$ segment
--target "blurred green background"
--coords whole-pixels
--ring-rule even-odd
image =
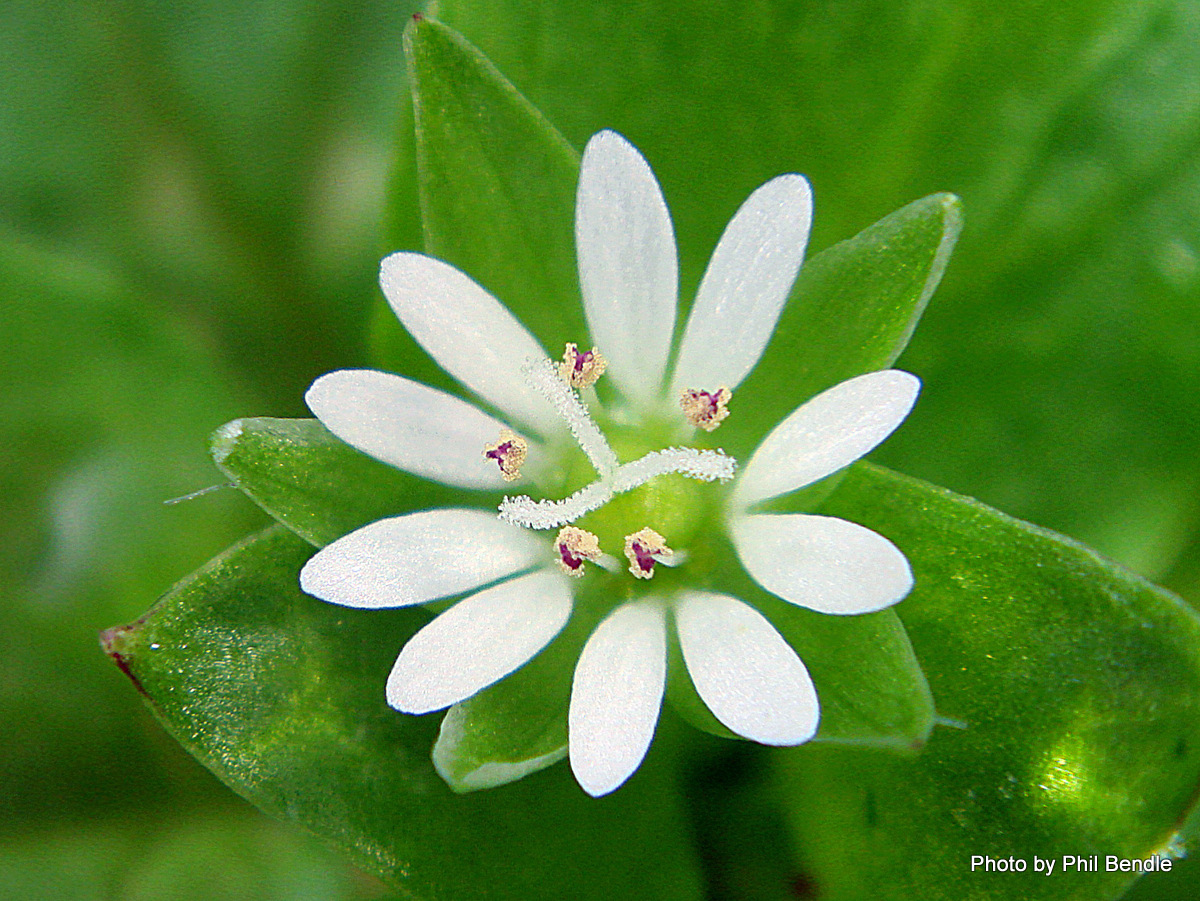
[[[12,0],[0,6],[0,357],[0,619],[12,639],[0,661],[0,881],[15,897],[105,899],[374,899],[387,893],[303,837],[254,813],[174,746],[95,643],[99,629],[138,617],[170,584],[267,519],[227,487],[173,506],[162,502],[221,482],[205,451],[208,433],[238,415],[304,416],[302,394],[313,377],[337,366],[366,364],[378,258],[384,251],[420,246],[401,34],[414,2],[311,0],[95,0],[54,4]],[[817,195],[812,251],[849,236],[915,197],[947,189],[963,195],[967,225],[945,280],[901,364],[926,382],[916,413],[875,458],[1080,539],[1195,602],[1200,593],[1200,5],[1192,2],[894,2],[596,3],[447,0],[436,13],[481,48],[578,148],[602,126],[623,131],[653,163],[677,222],[685,297],[694,287],[723,224],[753,187],[784,170],[806,172]],[[1135,890],[1141,897],[1195,897],[1187,864],[1179,874]],[[712,853],[751,861],[771,845],[703,835]]]

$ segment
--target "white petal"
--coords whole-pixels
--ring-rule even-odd
[[[571,593],[565,577],[553,572],[536,572],[498,585],[462,600],[423,628],[404,646],[387,681],[387,703],[403,712],[419,714],[444,708],[470,697],[523,665],[554,638],[569,619],[572,604]]]
[[[527,531],[500,521],[494,513],[462,509],[436,509],[385,519],[363,527],[335,541],[313,556],[299,574],[302,590],[331,603],[369,609],[409,606],[468,591],[527,568],[547,555],[547,546]]]
[[[760,187],[746,200],[725,229],[702,280],[686,327],[672,385],[672,396],[688,388],[713,391],[721,386],[734,389],[755,366],[768,342],[803,261],[811,224],[812,198],[809,184],[801,175],[782,175]]]
[[[903,599],[913,587],[913,577],[906,557],[892,542],[875,532],[860,525],[832,517],[800,514],[740,516],[730,524],[735,547],[747,571],[762,587],[789,602],[827,614],[859,614],[883,609]]]
[[[621,786],[642,762],[652,739],[661,706],[666,674],[666,638],[664,613],[658,603],[642,601],[620,606],[601,623],[586,643],[575,670],[569,709],[569,756],[573,772],[582,788],[596,798]]]
[[[817,731],[820,704],[807,670],[792,648],[760,613],[737,599],[724,595],[688,591],[678,598],[675,615],[684,660],[697,692],[720,722],[739,735],[769,745],[797,745],[810,739]]]
[[[497,441],[504,424],[455,396],[390,373],[367,370],[342,370],[326,374],[315,381],[304,397],[310,409],[333,434],[362,452],[411,473],[459,487],[476,488],[500,488],[506,485],[498,466],[482,456],[486,446]]]
[[[658,396],[673,335],[678,278],[675,239],[667,207],[650,167],[634,147],[613,131],[602,131],[589,140],[582,160],[576,207],[576,243],[582,293],[592,340],[609,361],[608,373],[623,393],[645,403]]]
[[[536,340],[501,303],[459,270],[441,261],[419,254],[401,252],[386,257],[381,264],[380,283],[387,300],[405,328],[445,371],[509,416],[550,435],[562,428],[549,404],[526,383],[522,370],[527,359],[547,357]]]
[[[735,488],[733,505],[743,509],[753,503],[795,490],[825,477],[857,460],[881,443],[906,417],[914,405],[921,384],[916,376],[897,370],[885,370],[851,378],[821,393],[800,406],[767,435],[744,468]]]

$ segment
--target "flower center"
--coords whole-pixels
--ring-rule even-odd
[[[575,344],[567,344],[562,363],[533,359],[524,367],[528,381],[556,410],[595,472],[596,479],[565,498],[536,500],[528,496],[505,497],[499,508],[500,519],[533,530],[560,528],[554,544],[556,562],[569,575],[582,576],[586,560],[612,569],[615,561],[603,554],[601,547],[623,546],[631,574],[640,580],[653,577],[656,563],[672,566],[685,559],[666,543],[685,544],[698,536],[699,526],[716,505],[699,497],[696,482],[730,481],[737,462],[722,451],[669,445],[622,463],[575,389],[592,385],[608,365],[597,349],[580,353]],[[683,405],[687,422],[711,432],[728,414],[729,388],[722,387],[715,392],[687,391],[684,398],[694,395],[692,406]],[[525,459],[526,446],[518,436],[506,431],[499,442],[484,452],[489,459],[496,459],[506,479],[511,480],[505,465],[519,453],[515,468]],[[654,447],[650,434],[637,434],[631,444]]]

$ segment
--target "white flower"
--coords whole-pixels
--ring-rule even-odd
[[[764,589],[791,603],[834,615],[863,613],[889,607],[907,594],[913,581],[905,556],[882,536],[853,523],[818,515],[755,513],[755,505],[825,478],[867,453],[896,428],[914,404],[919,381],[899,371],[874,372],[837,385],[798,408],[766,437],[729,490],[703,484],[730,480],[736,463],[720,450],[689,446],[736,412],[736,389],[760,359],[804,256],[811,216],[811,191],[801,175],[782,175],[756,190],[727,225],[702,281],[668,379],[678,295],[674,233],[658,184],[642,156],[618,134],[603,131],[590,141],[583,157],[576,210],[576,244],[591,351],[565,337],[564,361],[557,364],[497,300],[452,266],[418,254],[397,253],[383,260],[380,285],[403,325],[449,374],[499,414],[499,419],[452,395],[385,372],[340,370],[317,379],[306,397],[311,409],[332,432],[361,451],[415,474],[465,489],[498,489],[522,481],[544,497],[505,497],[499,514],[471,509],[428,510],[378,521],[318,551],[300,574],[303,589],[329,602],[368,608],[410,606],[469,593],[421,630],[403,649],[387,681],[388,703],[406,713],[425,713],[460,702],[519,668],[557,635],[572,614],[574,579],[587,571],[622,599],[587,640],[575,670],[568,717],[570,763],[581,786],[595,796],[615,790],[639,767],[655,730],[667,676],[668,629],[675,628],[688,673],[705,705],[731,731],[764,744],[798,745],[815,735],[820,714],[816,691],[802,661],[761,613],[730,595],[684,588],[656,590],[656,565],[689,569],[688,550],[726,529],[746,570]],[[654,487],[663,498],[663,522],[633,522],[613,497]],[[623,461],[609,444],[606,429],[659,449]],[[717,509],[707,520],[667,515],[665,507]],[[619,394],[604,404],[590,386],[603,374]],[[578,484],[580,450],[596,475]],[[704,492],[720,492],[718,504],[691,503]],[[625,553],[627,571],[613,553]]]

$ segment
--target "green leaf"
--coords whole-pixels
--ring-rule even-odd
[[[226,425],[213,436],[213,453],[221,470],[272,516],[318,547],[378,518],[417,508],[454,504],[457,495],[447,488],[411,476],[366,457],[337,439],[315,420],[242,419]],[[803,658],[815,678],[822,700],[822,725],[818,740],[882,746],[907,752],[927,739],[935,715],[927,684],[901,624],[892,611],[861,617],[831,617],[801,610],[762,591],[730,557],[721,588],[763,609]],[[447,783],[460,792],[502,784],[556,762],[564,753],[566,709],[574,661],[595,619],[586,614],[605,606],[580,600],[567,632],[522,670],[455,708],[439,739],[434,759]],[[730,736],[696,696],[680,657],[672,665],[671,699],[691,723],[714,734]],[[860,659],[861,648],[874,649],[866,663]]]
[[[449,505],[463,493],[403,472],[364,455],[338,439],[316,420],[251,418],[232,421],[213,433],[210,450],[219,469],[270,515],[313,544],[320,547],[361,526],[381,518],[428,507]]]
[[[858,464],[824,506],[826,512],[852,519],[891,537],[908,556],[917,579],[913,594],[899,607],[942,713],[959,725],[936,730],[922,756],[911,760],[840,749],[799,749],[772,756],[794,835],[821,898],[905,899],[1116,897],[1131,880],[1128,874],[1104,872],[1103,855],[1141,858],[1177,846],[1191,831],[1182,829],[1200,785],[1200,617],[1179,599],[1122,570],[1074,542],[1005,516],[975,501],[868,464]],[[1062,855],[1101,855],[1100,873],[1033,874],[1032,857],[1060,859]],[[971,872],[971,855],[1013,856],[1030,861],[1027,874]]]
[[[974,5],[850,0],[836,5],[767,0],[747,15],[728,16],[720,4],[673,0],[639,6],[635,22],[609,3],[441,0],[438,14],[486,53],[577,147],[599,128],[616,128],[644,151],[662,182],[676,227],[684,286],[697,283],[723,225],[752,188],[783,171],[805,172],[815,189],[814,253],[916,197],[948,189],[961,196],[969,219],[950,271],[901,365],[921,375],[928,389],[906,427],[881,450],[880,461],[1080,538],[1132,567],[1200,599],[1200,520],[1194,510],[1200,480],[1200,233],[1200,108],[1193,100],[1200,73],[1200,7],[1188,0],[1111,0],[1067,4],[1022,0],[979,13]]]
[[[302,824],[416,900],[607,898],[640,897],[698,899],[697,874],[673,786],[671,759],[660,750],[619,794],[598,802],[585,796],[562,766],[494,791],[455,796],[437,775],[428,756],[436,726],[434,717],[413,718],[388,709],[384,699],[385,678],[400,647],[428,618],[420,610],[358,611],[324,603],[299,592],[297,574],[313,547],[278,525],[224,553],[167,595],[143,619],[105,634],[105,649],[141,689],[168,730],[230,786],[267,811]]]
[[[414,104],[418,182],[426,252],[457,266],[499,298],[555,355],[566,340],[583,341],[586,334],[579,294],[574,255],[574,199],[580,156],[530,103],[473,47],[441,23],[423,17],[412,22],[404,34]],[[393,333],[385,338],[414,356],[413,344]],[[445,377],[430,370],[417,372],[419,377],[444,382]]]
[[[942,276],[961,228],[961,207],[957,198],[946,193],[919,199],[853,236],[806,261],[762,360],[735,394],[735,403],[744,404],[752,415],[732,416],[720,427],[719,440],[737,455],[751,453],[764,432],[787,416],[800,402],[841,381],[866,372],[888,368],[903,351]]]

